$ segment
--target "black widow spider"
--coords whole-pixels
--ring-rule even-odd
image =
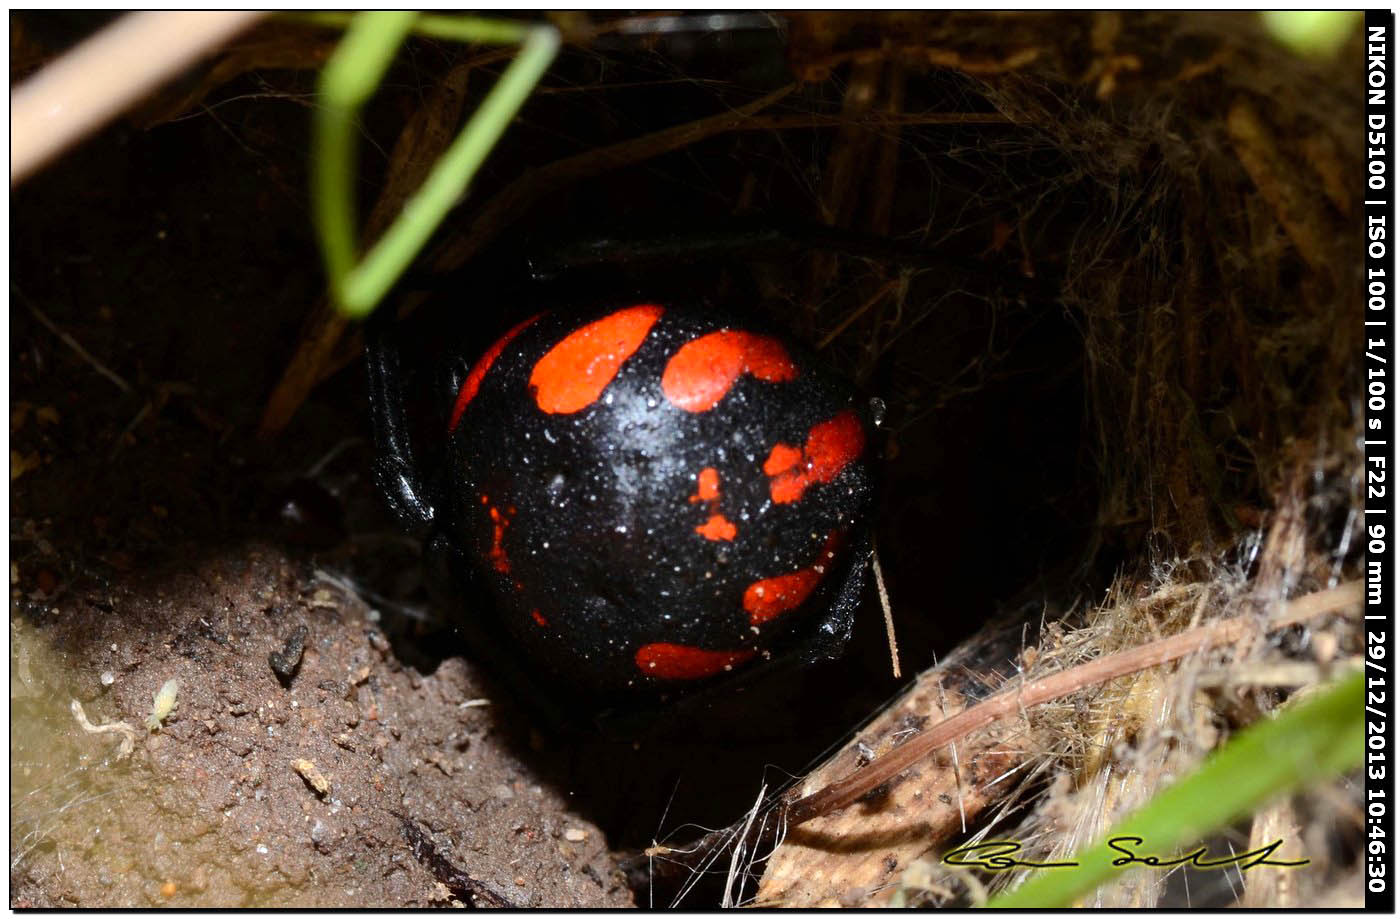
[[[368,325],[367,348],[376,481],[401,523],[423,539],[430,578],[470,641],[507,681],[570,724],[581,710],[655,710],[753,683],[759,677],[842,654],[870,564],[875,429],[882,409],[763,319],[719,308],[689,288],[736,254],[782,259],[816,248],[900,262],[938,262],[931,254],[851,232],[750,225],[720,232],[598,239],[543,249],[550,254],[513,261],[528,281],[509,286],[512,259],[500,259],[495,281],[468,286],[506,291],[502,301],[519,304],[496,324],[511,329],[487,349],[481,348],[480,320],[450,309],[430,335],[436,356],[422,361],[383,309]],[[425,409],[426,422],[414,428],[413,406]]]

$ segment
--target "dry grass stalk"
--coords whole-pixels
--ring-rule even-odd
[[[802,783],[802,797],[786,806],[787,839],[771,857],[757,896],[760,903],[804,906],[829,905],[853,887],[877,890],[889,887],[901,871],[932,848],[966,830],[988,807],[1015,788],[1007,779],[1054,743],[1055,733],[1023,721],[1035,706],[1195,653],[1360,605],[1363,596],[1359,581],[1300,597],[1262,621],[1252,612],[1200,626],[1035,680],[1029,675],[993,697],[968,707],[905,740],[911,728],[897,728],[911,717],[926,717],[941,696],[956,706],[968,701],[943,687],[947,664],[924,675],[912,691]],[[1121,688],[1119,702],[1097,700],[1098,709],[1113,720],[1113,734],[1121,731],[1137,706],[1144,727],[1162,717],[1154,710],[1177,689],[1149,673]],[[1170,587],[1171,596],[1156,595],[1118,605],[1113,618],[1119,622],[1141,622],[1155,605],[1174,600],[1182,615],[1197,607],[1201,593]],[[1104,642],[1101,626],[1088,639],[1076,635],[1035,659],[1036,669],[1054,666]],[[1184,756],[1158,762],[1154,769],[1159,778],[1176,774],[1211,746],[1213,736],[1186,746]],[[1124,809],[1106,770],[1097,812],[1114,813]],[[956,743],[967,769],[962,776],[946,756],[922,766],[939,748]],[[1073,840],[1087,840],[1103,829],[1095,824],[1062,834],[1066,851],[1073,851]],[[1140,764],[1134,775],[1134,787],[1158,787]],[[864,766],[861,747],[892,747]],[[878,789],[880,793],[864,808],[838,813]],[[1118,905],[1151,902],[1149,892],[1141,891]]]
[[[11,184],[18,184],[53,157],[124,110],[262,16],[260,12],[215,12],[146,12],[130,14],[43,69],[17,89],[11,97]]]

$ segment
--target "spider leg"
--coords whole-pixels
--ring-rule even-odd
[[[419,532],[430,527],[434,519],[434,500],[413,450],[402,384],[399,348],[393,333],[393,309],[379,309],[365,324],[366,358],[371,421],[375,457],[372,464],[373,475],[391,510],[404,526],[412,531]]]

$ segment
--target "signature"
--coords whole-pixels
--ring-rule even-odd
[[[987,841],[966,846],[947,852],[943,858],[943,863],[953,865],[979,867],[992,872],[1003,871],[1018,867],[1029,868],[1052,868],[1077,867],[1077,862],[1034,862],[1008,857],[1022,850],[1022,844],[1014,841]]]
[[[1121,855],[1111,862],[1116,868],[1137,865],[1155,868],[1171,868],[1188,864],[1197,869],[1212,870],[1234,865],[1242,872],[1258,866],[1277,867],[1298,867],[1309,863],[1309,859],[1275,860],[1270,857],[1283,843],[1282,839],[1256,849],[1217,858],[1210,858],[1204,845],[1184,855],[1168,858],[1152,854],[1139,854],[1138,848],[1144,845],[1144,838],[1124,835],[1110,838],[1105,842],[1108,848]],[[999,872],[1017,868],[1062,868],[1077,867],[1079,862],[1037,862],[1014,857],[1022,848],[1022,844],[1014,841],[983,841],[951,850],[943,856],[943,863],[951,865],[976,867],[991,872]]]
[[[1130,847],[1142,846],[1145,841],[1139,836],[1120,836],[1107,840],[1108,847],[1124,855],[1111,863],[1115,866],[1139,864],[1151,867],[1166,868],[1187,864],[1199,869],[1208,870],[1237,865],[1242,872],[1258,866],[1283,867],[1298,867],[1309,863],[1309,859],[1273,861],[1269,858],[1283,843],[1282,838],[1256,849],[1215,859],[1208,858],[1205,845],[1189,853],[1172,859],[1164,859],[1154,855],[1137,855]]]

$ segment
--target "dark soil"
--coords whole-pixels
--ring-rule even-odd
[[[49,169],[14,195],[11,366],[11,906],[210,906],[387,907],[471,904],[617,908],[633,902],[602,831],[573,807],[567,788],[542,779],[525,720],[460,657],[428,656],[429,674],[405,665],[389,642],[417,625],[399,607],[376,611],[354,592],[362,571],[401,571],[378,586],[411,594],[416,577],[416,548],[403,544],[368,488],[364,442],[353,441],[310,483],[288,488],[332,447],[365,432],[358,376],[351,372],[316,396],[287,437],[267,446],[252,440],[260,408],[322,279],[305,208],[305,110],[287,103],[240,112],[234,134],[220,114],[140,132],[119,125]],[[91,723],[126,720],[144,735],[129,758],[118,757],[118,734],[85,734],[68,708],[81,699]],[[179,680],[177,707],[159,734],[144,730],[154,694],[170,677]],[[308,632],[299,666],[285,686],[268,661],[302,625]],[[32,306],[126,382],[125,392],[40,322]],[[313,762],[330,786],[319,794],[290,764]]]
[[[365,447],[353,439],[310,483],[296,478],[337,445],[364,432],[354,374],[308,405],[296,430],[273,445],[251,439],[262,401],[320,279],[304,211],[304,177],[230,141],[217,117],[145,131],[116,128],[50,169],[15,195],[11,359],[11,671],[12,717],[11,904],[15,906],[411,906],[480,900],[526,906],[624,906],[632,903],[602,831],[572,808],[565,788],[541,780],[520,715],[457,656],[424,673],[403,664],[386,637],[415,627],[400,609],[378,611],[362,600],[344,573],[400,569],[411,593],[416,555],[380,513],[364,477]],[[302,112],[285,106],[265,125],[241,124],[273,148],[301,148]],[[81,699],[92,723],[126,720],[144,735],[131,757],[119,758],[117,735],[83,733],[68,707]],[[178,704],[162,732],[146,734],[153,694],[171,677],[179,680]],[[308,631],[299,665],[284,685],[269,660],[301,626]],[[40,323],[36,308],[129,384],[124,392]],[[330,787],[319,794],[290,764],[300,758],[314,763]]]
[[[597,827],[575,814],[560,789],[541,781],[501,738],[512,729],[510,708],[484,704],[482,683],[459,657],[427,677],[398,662],[368,606],[334,587],[318,586],[310,567],[267,545],[243,544],[196,562],[124,577],[107,587],[77,582],[13,623],[13,906],[425,906],[452,902],[568,907],[629,905],[631,897]],[[154,691],[170,678],[179,680],[178,706],[162,731],[145,736],[128,760],[118,758],[116,737],[82,734],[66,709],[71,695],[83,697],[92,722],[123,719],[141,728]],[[289,686],[282,686],[266,659],[299,624],[308,628],[307,647]],[[319,793],[291,764],[309,760],[330,787]],[[415,858],[412,843],[425,835],[437,857]],[[103,689],[100,670],[116,678]]]

